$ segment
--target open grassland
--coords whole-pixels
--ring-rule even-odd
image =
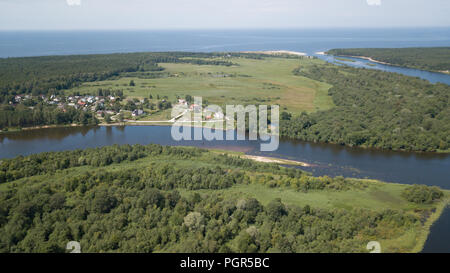
[[[268,105],[275,104],[280,105],[282,111],[288,111],[292,113],[309,112],[328,109],[334,106],[328,92],[331,85],[299,76],[293,75],[292,71],[299,66],[308,66],[322,62],[321,60],[288,58],[268,57],[263,59],[231,58],[226,60],[238,65],[228,66],[206,65],[198,65],[179,63],[164,63],[158,64],[164,68],[164,72],[154,72],[160,74],[159,78],[149,78],[147,72],[124,73],[117,79],[85,83],[78,87],[70,89],[69,91],[94,94],[100,88],[122,89],[128,98],[148,98],[151,94],[155,99],[158,94],[161,98],[167,96],[170,101],[174,101],[178,95],[183,98],[187,95],[200,96],[210,104],[215,104],[222,106],[229,104],[264,104]],[[128,86],[131,80],[135,81],[135,86]],[[151,118],[160,118],[166,115],[160,116]]]

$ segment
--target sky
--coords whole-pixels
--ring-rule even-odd
[[[363,28],[406,27],[419,27],[450,26],[450,0],[444,0],[0,0],[0,30],[60,30],[139,29],[189,29],[284,28],[320,28],[359,27]]]

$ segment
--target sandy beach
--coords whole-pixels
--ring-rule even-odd
[[[259,156],[246,155],[242,157],[248,159],[250,159],[259,162],[270,163],[274,163],[288,165],[296,165],[306,167],[311,167],[311,165],[307,163],[298,161],[289,160],[276,158]]]
[[[277,50],[275,51],[244,51],[241,53],[254,53],[259,54],[276,55],[282,55],[286,54],[288,55],[303,56],[307,56],[307,54],[302,52],[291,51],[283,50]]]
[[[344,56],[342,57],[347,57],[358,58],[363,59],[376,63],[387,65],[394,66],[398,66],[396,65],[395,65],[385,62],[375,60],[369,57],[361,56]]]

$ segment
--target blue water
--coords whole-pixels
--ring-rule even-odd
[[[425,46],[450,46],[450,28],[422,28],[418,29],[335,29],[247,30],[227,30],[141,31],[38,31],[0,32],[0,57],[13,57],[55,55],[153,51],[192,51],[199,52],[259,50],[275,50],[280,49],[304,52],[309,54],[334,48],[365,47],[402,47]]]
[[[445,75],[445,74],[426,71],[416,69],[412,69],[396,66],[382,64],[373,62],[365,59],[349,57],[340,58],[339,61],[336,57],[329,55],[322,56],[315,53],[314,55],[331,63],[339,65],[343,64],[354,67],[361,68],[373,69],[403,74],[408,76],[417,77],[428,80],[433,83],[441,82],[450,85],[450,75]],[[352,61],[344,61],[341,59],[349,59]]]
[[[418,184],[435,185],[445,189],[450,189],[449,173],[450,167],[450,154],[399,152],[353,148],[337,145],[314,143],[285,139],[281,139],[277,150],[273,152],[260,152],[260,141],[239,140],[231,141],[175,141],[171,136],[171,126],[127,126],[125,127],[74,127],[31,130],[0,135],[0,159],[51,151],[56,151],[80,149],[118,144],[140,144],[145,145],[150,143],[175,146],[179,145],[240,151],[250,154],[277,157],[310,163],[311,167],[301,168],[318,176],[323,175],[378,179],[383,181],[407,184]]]

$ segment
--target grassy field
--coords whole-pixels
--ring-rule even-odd
[[[445,190],[445,196],[441,202],[432,204],[419,204],[408,202],[400,195],[407,185],[388,183],[372,180],[359,180],[366,184],[365,188],[342,191],[326,190],[302,192],[287,186],[273,188],[256,182],[249,184],[236,184],[230,188],[218,190],[190,190],[178,189],[182,195],[187,196],[195,192],[202,195],[219,194],[225,198],[238,196],[255,198],[264,205],[279,197],[284,204],[303,207],[308,205],[314,208],[333,209],[337,208],[348,210],[359,208],[377,211],[388,210],[399,210],[407,213],[421,215],[420,212],[425,210],[436,209],[435,213],[428,217],[424,224],[419,223],[404,230],[395,232],[386,227],[385,234],[385,239],[373,238],[381,243],[383,252],[417,252],[421,250],[427,238],[432,223],[438,219],[440,214],[450,198],[450,192]],[[167,156],[148,157],[132,162],[125,162],[97,168],[95,172],[112,172],[130,169],[135,170],[145,168],[153,163],[167,163],[174,166],[195,168],[200,167],[214,167],[219,165],[224,168],[231,167],[212,162],[210,155],[206,153],[192,160],[177,160]],[[19,187],[25,183],[33,183],[36,188],[41,181],[62,181],[67,177],[78,176],[88,171],[92,171],[92,167],[85,166],[58,171],[54,174],[42,176],[35,176],[6,183],[0,184],[0,192],[12,187]],[[237,152],[233,153],[212,150],[211,153],[226,153],[235,156],[242,155]]]
[[[333,104],[328,92],[331,85],[302,77],[293,75],[291,71],[299,66],[306,66],[323,61],[310,59],[294,59],[274,57],[268,57],[262,60],[239,58],[231,58],[226,60],[238,64],[230,67],[211,65],[201,65],[166,63],[158,64],[165,69],[164,73],[167,77],[152,79],[143,78],[146,72],[127,74],[123,74],[119,79],[86,83],[69,91],[94,94],[100,88],[122,89],[127,98],[149,98],[150,93],[155,99],[158,94],[160,97],[167,96],[171,101],[175,101],[176,97],[185,97],[185,95],[200,96],[210,104],[216,104],[222,106],[228,104],[264,104],[268,105],[275,104],[280,105],[280,109],[294,113],[299,113],[303,111],[312,112],[331,108]],[[151,118],[157,120],[169,116],[170,110],[156,115]],[[128,86],[131,80],[135,81],[135,86]]]

